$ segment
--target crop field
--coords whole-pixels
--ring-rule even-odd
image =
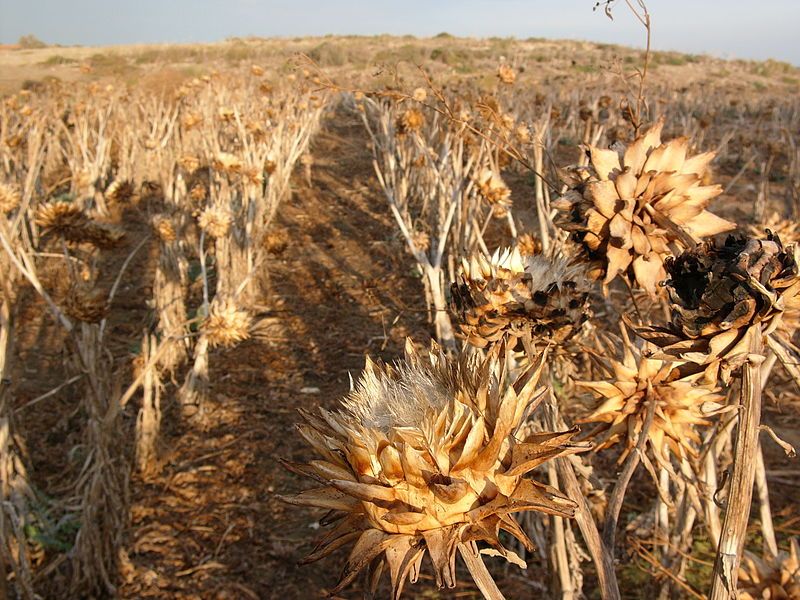
[[[102,47],[0,47],[0,600],[73,598],[176,599],[439,598],[684,599],[800,600],[800,358],[800,70],[786,63],[731,60],[576,41],[457,38],[444,33],[432,38],[382,36],[230,40],[214,44]]]

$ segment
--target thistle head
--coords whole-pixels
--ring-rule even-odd
[[[512,383],[505,373],[505,348],[496,348],[483,362],[466,353],[451,359],[435,345],[427,355],[419,355],[409,343],[405,359],[391,366],[369,362],[351,393],[343,401],[339,410],[303,414],[307,423],[298,430],[321,458],[306,464],[285,463],[292,471],[315,479],[321,486],[285,499],[294,504],[326,508],[343,517],[336,529],[326,536],[308,560],[316,560],[352,539],[355,543],[336,593],[352,581],[363,567],[376,560],[389,566],[394,598],[399,596],[406,578],[415,581],[423,555],[430,553],[439,586],[455,586],[455,558],[458,548],[482,540],[511,560],[521,560],[503,546],[498,534],[503,529],[531,548],[531,544],[512,514],[530,510],[567,517],[572,516],[576,505],[560,492],[524,476],[545,461],[587,448],[570,440],[578,430],[523,435],[524,421],[544,395],[536,387],[544,356]]]

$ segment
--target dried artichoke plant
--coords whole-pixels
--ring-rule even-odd
[[[799,301],[800,277],[795,247],[785,248],[777,236],[768,233],[764,240],[732,235],[703,244],[665,263],[670,276],[666,284],[672,306],[673,318],[669,327],[642,327],[637,332],[660,349],[652,357],[680,361],[675,367],[675,377],[679,378],[692,373],[701,375],[703,381],[714,385],[718,380],[728,383],[734,372],[742,372],[738,425],[730,490],[713,574],[710,599],[721,600],[735,593],[739,561],[742,555],[759,452],[758,436],[761,414],[761,366],[765,344],[783,361],[791,374],[793,368],[786,360],[791,343],[793,320],[783,318],[796,312]]]
[[[108,297],[94,287],[75,282],[70,288],[61,309],[53,300],[40,281],[29,240],[20,237],[13,246],[5,231],[0,231],[0,238],[8,259],[46,302],[56,322],[62,325],[68,336],[68,355],[73,368],[85,381],[85,392],[81,396],[81,407],[87,420],[83,435],[87,456],[74,490],[74,495],[67,503],[75,509],[80,526],[70,557],[72,568],[72,592],[76,594],[106,595],[116,589],[118,551],[126,524],[128,471],[125,465],[124,445],[119,443],[121,436],[121,422],[120,397],[116,395],[112,381],[112,367],[100,323],[107,315]]]
[[[533,354],[531,345],[554,345],[560,349],[578,333],[591,316],[588,281],[583,266],[573,263],[565,254],[555,251],[548,254],[522,255],[517,247],[496,251],[489,259],[480,253],[469,260],[463,259],[456,282],[452,286],[451,294],[453,306],[460,319],[460,327],[469,344],[481,349],[507,339],[510,347],[516,347],[518,339]]]
[[[100,102],[98,97],[92,97],[93,93],[89,88],[76,91],[71,108],[64,119],[55,120],[54,126],[58,128],[72,175],[70,182],[70,191],[81,207],[87,209],[96,208],[101,215],[107,215],[108,209],[102,191],[102,181],[110,168],[112,139],[109,131],[115,118],[119,117],[121,93],[110,88],[97,94],[103,98]]]
[[[792,600],[800,598],[800,545],[797,538],[791,538],[789,552],[782,551],[776,556],[759,557],[746,551],[739,570],[740,589],[738,597],[742,600]]]
[[[121,244],[125,236],[124,229],[116,226],[91,219],[77,203],[63,201],[42,204],[37,207],[35,215],[35,222],[42,230],[43,234],[57,236],[68,242],[90,244],[96,248],[105,249],[113,248]]]
[[[211,306],[209,314],[201,325],[201,331],[203,335],[207,336],[211,347],[221,346],[226,347],[232,347],[249,338],[253,321],[251,316],[247,311],[240,308],[230,299],[221,299],[217,297]]]
[[[679,371],[703,370],[705,381],[713,383],[720,379],[727,384],[732,373],[746,361],[751,338],[765,336],[769,345],[778,352],[789,344],[798,322],[800,307],[800,272],[796,245],[785,249],[779,237],[769,233],[764,240],[731,235],[723,239],[707,242],[668,261],[666,265],[669,276],[666,285],[672,307],[673,319],[668,327],[644,327],[637,330],[642,337],[652,342],[659,349],[653,356],[682,361]]]
[[[736,225],[719,217],[707,210],[708,203],[723,191],[718,185],[703,185],[703,176],[714,155],[711,151],[687,158],[688,138],[679,138],[663,143],[660,139],[664,121],[660,121],[622,151],[587,146],[590,161],[587,168],[576,168],[565,172],[565,182],[571,188],[552,205],[559,211],[556,223],[571,234],[582,246],[588,259],[595,264],[594,273],[608,284],[618,276],[623,276],[651,294],[657,293],[657,284],[666,277],[663,261],[677,250],[689,248],[700,239],[734,229]]]
[[[165,215],[157,215],[153,221],[153,227],[159,240],[159,253],[153,283],[153,300],[158,318],[157,329],[160,336],[161,353],[160,366],[171,375],[187,360],[188,354],[186,294],[188,287],[188,262],[186,258],[180,228],[176,218]]]
[[[194,360],[178,393],[184,415],[188,417],[198,418],[201,422],[205,415],[205,401],[209,385],[209,349],[216,347],[232,347],[245,340],[249,339],[254,320],[248,311],[240,307],[233,298],[218,294],[210,304],[203,305],[208,312],[200,326],[200,336],[194,350]]]
[[[415,130],[397,128],[398,117],[409,109],[402,103],[363,98],[356,104],[372,143],[375,170],[392,214],[423,277],[427,302],[439,342],[451,348],[456,347],[453,325],[449,316],[445,291],[446,265],[457,258],[459,252],[471,253],[484,244],[481,227],[485,209],[477,189],[479,172],[487,151],[486,144],[467,138],[467,132],[432,110],[422,114],[426,117]]]
[[[159,360],[158,351],[158,340],[155,334],[146,333],[143,337],[141,352],[138,358],[138,369],[142,378],[142,396],[141,407],[137,416],[135,434],[136,441],[135,450],[136,466],[143,477],[151,477],[159,472],[161,463],[158,449],[162,421],[161,400],[162,385],[160,379],[158,370],[155,366]]]
[[[725,398],[720,389],[713,384],[701,381],[702,374],[698,373],[679,379],[674,378],[676,363],[647,357],[647,349],[643,351],[626,338],[624,342],[623,360],[610,360],[613,375],[609,380],[577,382],[577,385],[591,390],[601,401],[590,414],[578,422],[600,424],[590,435],[598,451],[619,443],[623,444],[624,448],[619,460],[623,461],[636,445],[642,435],[647,436],[646,443],[658,463],[668,465],[672,455],[679,462],[689,457],[697,457],[701,439],[696,428],[711,425],[709,418],[721,408]],[[646,432],[644,428],[649,410],[654,414]]]
[[[255,302],[259,280],[259,268],[266,258],[263,241],[281,203],[288,196],[291,175],[294,167],[309,150],[310,143],[318,128],[327,99],[322,95],[314,94],[305,80],[269,94],[258,93],[259,81],[253,76],[248,78],[245,85],[232,85],[227,80],[213,81],[198,90],[197,109],[202,118],[191,133],[196,140],[190,153],[187,147],[181,158],[201,156],[210,166],[209,176],[199,189],[207,191],[205,210],[200,218],[203,229],[218,240],[227,238],[224,256],[218,256],[230,266],[218,270],[218,281],[224,294],[237,294],[244,303]],[[197,168],[183,160],[183,167]],[[188,95],[183,101],[191,105]]]
[[[498,598],[480,560],[476,542],[490,546],[480,553],[502,556],[518,564],[522,560],[502,544],[499,534],[504,530],[529,549],[533,546],[513,515],[528,510],[571,518],[577,505],[558,490],[524,477],[538,466],[557,457],[585,450],[587,445],[571,441],[578,429],[522,435],[525,419],[541,402],[545,391],[536,389],[545,353],[514,382],[507,380],[505,345],[498,345],[483,362],[465,352],[452,359],[434,344],[427,356],[420,356],[408,342],[405,360],[390,366],[368,362],[362,376],[339,410],[302,413],[307,423],[299,427],[300,433],[321,458],[305,464],[285,463],[290,470],[318,481],[321,485],[285,499],[292,504],[330,509],[326,522],[337,522],[333,530],[323,537],[306,562],[324,558],[348,543],[354,543],[339,583],[331,593],[338,593],[366,568],[373,593],[384,566],[390,574],[393,598],[399,598],[406,580],[416,582],[425,552],[429,554],[439,587],[456,587],[456,555],[459,551],[487,598]]]

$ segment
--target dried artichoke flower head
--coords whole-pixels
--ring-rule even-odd
[[[319,415],[303,412],[306,422],[298,431],[322,458],[305,464],[284,463],[290,470],[318,481],[321,486],[284,499],[293,504],[326,508],[333,512],[325,521],[339,523],[319,543],[306,562],[328,556],[346,543],[355,542],[339,583],[331,593],[336,595],[365,568],[374,586],[384,564],[390,573],[393,598],[399,598],[406,580],[416,581],[424,553],[429,553],[439,587],[454,587],[456,551],[476,552],[475,542],[486,542],[494,553],[520,564],[522,559],[502,545],[498,533],[505,530],[527,547],[533,546],[512,513],[531,510],[571,518],[577,505],[556,489],[523,477],[545,461],[587,449],[587,445],[570,441],[578,430],[520,435],[526,418],[542,399],[545,391],[536,389],[544,355],[513,383],[507,379],[505,345],[499,345],[482,362],[472,353],[450,358],[435,344],[426,356],[419,355],[408,342],[405,359],[390,366],[368,362],[359,380],[338,411],[319,410]]]
[[[570,261],[562,251],[555,250],[550,254],[522,255],[517,247],[496,251],[490,259],[480,254],[462,262],[457,281],[451,288],[453,308],[460,318],[460,327],[469,344],[482,348],[506,339],[513,349],[521,338],[524,343],[562,344],[573,337],[590,317],[588,281],[583,267]]]
[[[249,339],[253,320],[249,312],[244,309],[238,307],[232,299],[228,298],[222,299],[216,297],[209,310],[209,314],[203,322],[200,330],[207,338],[211,347],[232,347],[245,340]]]
[[[135,194],[135,189],[133,181],[125,179],[115,179],[104,192],[105,198],[112,202],[125,203],[131,200]]]
[[[662,144],[661,135],[664,121],[659,122],[628,146],[617,150],[587,147],[590,160],[589,168],[574,168],[563,175],[570,189],[552,204],[559,211],[555,222],[581,244],[587,257],[601,267],[606,285],[620,274],[652,295],[657,293],[657,284],[667,276],[663,264],[673,247],[684,249],[694,241],[734,229],[736,225],[706,210],[709,202],[723,191],[719,185],[702,186],[703,176],[715,153],[708,152],[687,158],[688,140],[684,136]]]
[[[56,201],[39,205],[35,214],[35,222],[45,233],[63,236],[67,241],[79,241],[88,222],[89,218],[76,203],[61,201]]]
[[[676,365],[672,362],[650,358],[624,335],[624,353],[622,361],[610,360],[613,377],[604,381],[577,381],[578,386],[590,389],[600,401],[591,414],[578,422],[599,424],[590,434],[598,451],[621,442],[626,444],[619,460],[622,461],[635,446],[643,430],[650,402],[655,403],[652,423],[649,430],[647,443],[657,461],[662,464],[668,464],[670,454],[679,459],[697,456],[697,447],[701,442],[696,427],[710,425],[708,417],[721,409],[725,397],[715,385],[702,382],[700,373],[680,379],[671,378]]]
[[[72,319],[86,323],[99,323],[108,316],[109,310],[108,297],[105,291],[95,286],[93,282],[76,281],[72,283],[64,299],[63,308],[65,314]]]
[[[425,116],[422,111],[414,107],[410,107],[402,111],[397,117],[395,121],[395,128],[398,136],[402,136],[411,133],[419,132],[425,125]]]
[[[511,190],[507,185],[498,171],[490,168],[484,168],[478,174],[476,180],[479,193],[488,203],[491,206],[495,216],[502,217],[512,207]]]
[[[509,65],[505,63],[503,63],[498,66],[496,75],[500,82],[507,85],[512,85],[516,80],[517,75],[515,70]]]
[[[217,239],[224,238],[230,230],[233,223],[233,216],[228,208],[217,206],[212,206],[203,210],[198,217],[198,224],[203,231],[212,238]]]
[[[794,600],[800,598],[800,545],[797,538],[791,538],[789,552],[780,551],[778,557],[767,557],[761,558],[749,552],[745,551],[739,570],[738,582],[740,600]]]
[[[7,213],[13,211],[20,205],[22,198],[21,190],[17,184],[8,184],[0,182],[0,213]]]
[[[785,248],[778,236],[768,232],[765,240],[733,235],[707,242],[668,261],[666,267],[670,276],[666,284],[673,312],[672,324],[668,327],[642,327],[636,332],[660,348],[659,356],[686,361],[705,368],[707,381],[715,381],[719,375],[727,382],[732,371],[742,365],[748,354],[750,335],[774,336],[779,339],[790,339],[794,333],[800,313],[800,276],[796,246]]]

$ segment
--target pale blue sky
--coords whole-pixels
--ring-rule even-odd
[[[408,34],[428,36],[444,31],[463,36],[504,36],[584,39],[640,46],[644,36],[621,0],[616,9],[616,21],[612,23],[600,13],[592,13],[593,0],[295,0],[280,2],[273,0],[0,0],[0,43],[15,42],[22,34],[33,33],[49,43],[99,45],[145,42],[195,42],[214,41],[233,36],[291,36],[335,34]],[[654,20],[654,48],[738,58],[774,58],[800,65],[800,0],[650,0],[648,4]]]

